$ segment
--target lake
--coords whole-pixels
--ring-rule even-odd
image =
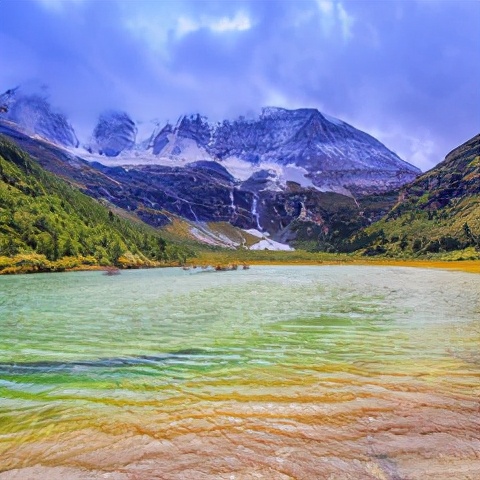
[[[177,268],[128,271],[109,277],[97,271],[0,277],[0,479],[259,479],[480,479],[480,275],[449,271],[393,267],[343,266],[290,267],[282,266],[224,272],[186,271]]]

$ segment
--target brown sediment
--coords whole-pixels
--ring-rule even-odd
[[[393,259],[381,258],[349,257],[341,255],[336,258],[333,254],[327,258],[316,258],[308,253],[307,258],[294,258],[290,255],[286,255],[285,258],[279,258],[278,252],[272,252],[276,256],[270,259],[252,257],[247,260],[240,258],[228,259],[221,255],[200,255],[198,259],[204,270],[206,265],[214,265],[217,271],[236,270],[240,264],[245,271],[250,265],[267,266],[281,265],[286,266],[344,265],[375,266],[407,267],[455,270],[471,273],[480,273],[480,260],[461,260],[451,261],[411,259]],[[102,271],[117,267],[96,265],[80,265],[68,268],[61,271]],[[6,268],[0,271],[0,275],[11,273],[39,273],[39,269],[27,267],[18,267]],[[143,265],[134,267],[144,269],[177,267],[181,266],[178,262],[165,263],[151,262],[151,265]],[[196,264],[182,266],[186,270],[198,268]],[[58,270],[54,269],[42,270],[42,274]]]
[[[431,268],[453,270],[459,270],[471,273],[480,273],[480,260],[445,260],[410,258],[403,258],[369,257],[354,255],[303,252],[299,250],[292,252],[261,251],[257,252],[250,252],[238,255],[234,252],[198,252],[199,262],[211,265],[236,263],[240,265],[246,264],[251,265],[274,266],[272,265],[295,266],[340,265],[377,266]]]
[[[0,480],[18,480],[38,478],[98,479],[105,478],[145,480],[198,478],[207,480],[232,478],[376,480],[472,480],[480,477],[480,380],[477,370],[466,370],[464,362],[449,358],[452,372],[458,372],[459,379],[446,383],[433,374],[426,381],[420,376],[428,366],[412,362],[381,373],[353,367],[349,364],[332,367],[308,366],[309,374],[300,379],[295,371],[280,377],[266,376],[259,368],[241,383],[232,385],[228,379],[210,379],[207,386],[203,380],[190,382],[174,396],[158,400],[153,392],[149,399],[113,400],[96,398],[98,405],[69,416],[67,411],[52,415],[53,422],[28,433],[18,429],[0,441]]]
[[[91,419],[76,431],[53,431],[45,438],[17,444],[12,450],[3,451],[1,480],[36,478],[83,478],[120,478],[151,479],[218,478],[325,479],[395,479],[456,480],[480,478],[480,420],[477,401],[453,394],[446,395],[425,387],[419,392],[406,392],[378,389],[367,398],[361,397],[325,404],[321,397],[314,399],[315,387],[306,398],[291,391],[285,399],[279,391],[279,402],[250,398],[188,400],[181,409],[159,404],[140,415],[141,408],[133,415],[127,411],[114,413],[110,418]]]

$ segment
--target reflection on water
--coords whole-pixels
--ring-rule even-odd
[[[96,272],[0,277],[0,479],[48,478],[179,479],[472,479],[480,477],[480,276],[465,273],[401,268],[328,266],[324,267],[255,267],[247,271],[200,274],[179,269],[132,271],[112,278]]]

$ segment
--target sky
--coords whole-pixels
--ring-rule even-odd
[[[449,151],[480,132],[480,0],[64,0],[0,0],[0,93],[18,85],[26,90],[41,88],[48,93],[53,106],[67,114],[81,139],[87,140],[100,113],[107,109],[125,110],[144,129],[150,129],[150,120],[175,122],[182,114],[201,113],[213,121],[258,115],[264,105],[292,108],[310,107],[339,118],[376,137],[405,160],[427,170],[442,160]]]

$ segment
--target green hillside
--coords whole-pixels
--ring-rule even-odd
[[[83,194],[68,183],[45,171],[5,137],[0,137],[0,273],[59,270],[89,265],[113,265],[126,268],[182,263],[193,254],[188,248],[165,240],[151,227],[123,218],[112,210]]]
[[[384,254],[394,256],[442,256],[446,258],[478,258],[480,247],[480,135],[477,135],[447,155],[444,161],[434,168],[419,177],[415,181],[401,189],[398,202],[384,218],[355,235],[351,240],[350,244],[358,249],[362,248],[366,255]]]

